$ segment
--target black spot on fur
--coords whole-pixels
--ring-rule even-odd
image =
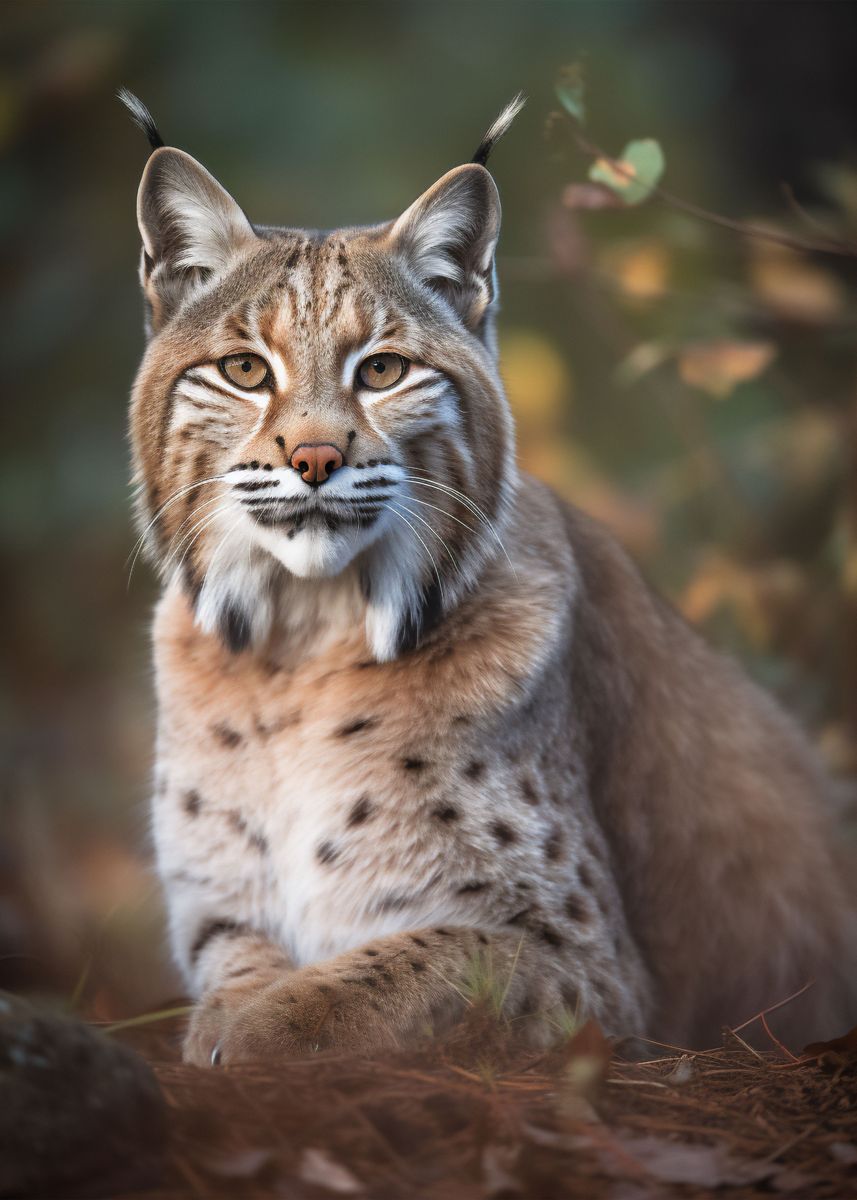
[[[184,810],[189,816],[194,817],[198,816],[202,806],[202,801],[199,792],[194,789],[186,791],[183,795],[183,806]]]
[[[469,881],[458,888],[458,894],[463,894],[481,892],[489,886],[489,885],[486,881]]]
[[[450,823],[457,820],[460,816],[458,809],[451,805],[443,805],[432,810],[432,815],[439,820],[445,823]]]
[[[482,933],[477,933],[477,940],[480,944],[485,945],[489,945],[489,938]]]
[[[226,815],[230,826],[238,833],[244,834],[247,829],[247,823],[243,816],[236,810],[229,810]]]
[[[377,957],[380,952],[374,949],[368,948],[363,951],[366,956],[373,957]]]
[[[254,832],[248,838],[248,843],[251,847],[262,855],[266,855],[269,851],[269,844],[267,839],[262,833]]]
[[[224,722],[220,722],[212,726],[212,733],[220,744],[227,748],[233,749],[238,747],[243,741],[242,735]]]
[[[250,927],[245,923],[239,922],[226,918],[216,918],[204,922],[200,927],[191,945],[190,954],[191,963],[195,964],[203,950],[212,940],[220,936],[233,937],[241,936],[251,932]]]
[[[556,862],[560,860],[562,856],[564,848],[564,837],[562,832],[559,828],[554,827],[546,839],[543,847],[545,858],[550,862]]]
[[[588,909],[580,896],[573,892],[567,895],[564,902],[564,909],[568,917],[572,920],[578,922],[587,922],[590,915]]]
[[[532,806],[537,806],[539,803],[539,797],[533,781],[525,775],[520,781],[521,792],[525,802]]]
[[[418,960],[408,960],[410,966],[412,970],[416,973],[423,972],[426,968],[424,963]]]
[[[540,938],[547,944],[554,948],[561,948],[564,944],[564,940],[553,927],[547,924],[542,924],[537,931]]]
[[[356,436],[356,430],[350,430],[347,435],[347,441],[349,445],[352,443]]]
[[[379,724],[379,719],[375,717],[368,717],[355,720],[337,729],[335,736],[342,737],[346,737],[365,730],[373,728]]]
[[[523,924],[530,913],[532,911],[530,905],[526,908],[521,910],[508,919],[506,923],[509,925],[518,925]]]
[[[414,757],[407,757],[402,760],[402,765],[405,770],[417,772],[423,770],[427,764],[425,760]]]
[[[423,948],[426,948],[428,944],[424,939],[416,935],[410,935],[410,939],[414,944],[419,946]]]
[[[275,437],[275,441],[278,446],[283,449],[285,448],[285,443],[283,435],[278,435]]]
[[[339,852],[333,843],[329,841],[324,841],[318,847],[316,851],[316,856],[319,862],[326,865],[333,863],[338,856]]]
[[[582,863],[578,867],[578,877],[582,886],[587,890],[593,890],[594,886],[594,881],[591,873],[587,865]]]
[[[353,806],[346,822],[348,828],[352,828],[360,825],[364,823],[369,819],[373,812],[373,806],[369,797],[365,795],[359,798]]]
[[[468,779],[475,780],[479,779],[485,771],[485,765],[482,761],[472,760],[464,770],[464,774]]]
[[[517,833],[506,823],[502,821],[495,821],[490,828],[493,835],[501,845],[507,846],[515,843],[518,839]]]
[[[446,937],[447,936],[452,936],[449,930],[443,927],[439,927],[434,930],[435,934]]]

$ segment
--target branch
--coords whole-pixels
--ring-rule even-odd
[[[831,254],[846,257],[857,258],[857,245],[834,238],[813,240],[778,232],[750,223],[725,217],[679,197],[656,184],[651,190],[651,194],[670,207],[717,226],[747,237],[768,241],[792,249],[806,252]],[[570,117],[572,136],[578,148],[591,157],[605,160],[615,172],[630,181],[634,181],[634,176],[622,162],[605,153],[597,144],[591,142],[583,133],[574,119]]]

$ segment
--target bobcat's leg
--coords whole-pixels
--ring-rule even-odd
[[[184,1044],[184,1059],[203,1065],[215,1065],[219,1059],[217,1049],[222,1029],[263,989],[283,980],[287,973],[294,971],[294,964],[282,949],[247,925],[224,918],[213,918],[201,926],[194,943],[190,947],[195,992],[199,997]]]
[[[474,928],[446,927],[422,929],[383,937],[326,962],[302,968],[272,979],[264,970],[238,993],[226,980],[222,989],[204,995],[185,1047],[185,1059],[200,1065],[245,1061],[272,1056],[299,1056],[325,1047],[357,1050],[399,1046],[427,1031],[447,1027],[463,1014],[469,999],[486,981],[507,1015],[550,1011],[562,1003],[600,1016],[634,1007],[634,997],[599,997],[581,962],[557,962],[531,934],[518,932],[482,932]]]

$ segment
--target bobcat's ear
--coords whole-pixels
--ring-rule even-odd
[[[500,228],[501,207],[497,188],[489,172],[481,165],[472,163],[452,169],[423,194],[394,223],[390,235],[393,241],[406,255],[425,283],[445,297],[458,313],[466,326],[475,332],[479,330],[495,298],[494,252]]]
[[[239,206],[205,168],[189,155],[173,147],[162,147],[150,156],[142,177],[137,197],[137,218],[143,245],[141,280],[151,308],[151,324],[156,331],[172,315],[190,289],[227,266],[236,253],[257,240],[249,221]]]

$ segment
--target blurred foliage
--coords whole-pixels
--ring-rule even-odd
[[[857,246],[856,24],[849,4],[671,4],[667,0],[295,3],[122,0],[6,1],[0,67],[0,225],[6,376],[0,505],[7,659],[0,696],[6,772],[0,816],[0,947],[3,980],[62,989],[105,1017],[154,1005],[175,985],[163,968],[156,889],[144,864],[152,719],[147,622],[156,590],[143,569],[126,588],[129,526],[125,402],[142,343],[133,198],[147,148],[112,95],[124,83],[148,101],[168,138],[203,160],[257,221],[328,226],[392,217],[447,168],[468,158],[499,107],[522,86],[531,101],[491,161],[505,204],[500,259],[503,369],[518,423],[522,464],[609,524],[676,604],[811,726],[834,769],[853,772],[857,739],[857,413],[855,407],[857,260],[807,253],[719,229],[653,197],[625,209],[610,174],[575,144],[570,126],[585,115],[587,136],[606,148],[655,139],[667,162],[660,186],[704,208],[809,239],[838,238]],[[561,66],[584,62],[562,78],[558,113],[554,84]]]

